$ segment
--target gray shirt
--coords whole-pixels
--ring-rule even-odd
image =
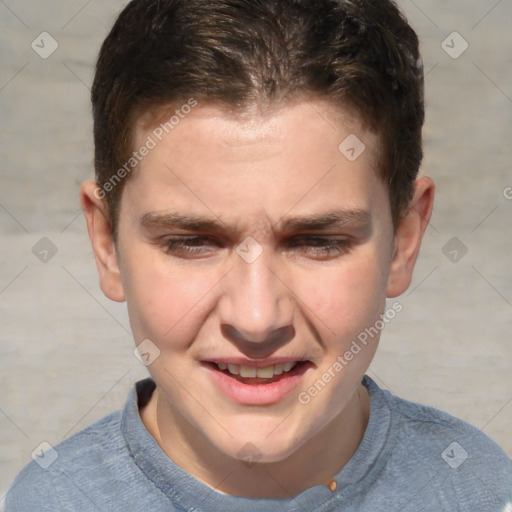
[[[162,511],[229,512],[332,511],[357,512],[427,512],[451,511],[492,512],[511,512],[512,464],[507,455],[482,432],[466,423],[436,409],[403,400],[382,389],[366,375],[363,382],[370,394],[370,419],[362,441],[353,457],[335,477],[338,487],[332,492],[324,485],[316,485],[289,499],[249,499],[218,493],[183,470],[165,455],[141,421],[138,408],[148,401],[155,387],[151,378],[138,382],[130,392],[124,410],[110,415],[59,444],[38,463],[34,460],[20,473],[11,486],[6,498],[7,512],[61,511],[98,512]]]

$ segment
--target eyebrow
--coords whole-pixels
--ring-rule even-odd
[[[369,212],[359,209],[353,209],[349,210],[338,210],[330,212],[288,218],[283,221],[281,229],[284,231],[304,231],[309,230],[316,231],[349,226],[358,226],[368,224],[371,218]]]
[[[284,232],[297,231],[322,231],[344,227],[358,228],[370,224],[371,217],[368,211],[360,209],[350,209],[348,210],[337,210],[315,214],[301,216],[289,217],[282,219],[276,223],[277,229]],[[234,227],[227,226],[222,221],[197,215],[184,215],[174,212],[164,213],[150,212],[143,215],[140,222],[142,227],[150,229],[180,229],[186,231],[196,232],[225,233],[234,236],[239,231]]]

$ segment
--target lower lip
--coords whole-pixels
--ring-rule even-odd
[[[285,372],[279,380],[267,384],[263,383],[247,384],[239,381],[225,373],[216,369],[210,364],[202,363],[203,368],[207,369],[210,376],[213,381],[223,394],[234,401],[246,405],[268,405],[276,403],[280,401],[293,391],[297,387],[305,372],[311,367],[311,363],[303,364],[289,372]]]

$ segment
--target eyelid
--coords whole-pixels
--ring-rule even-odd
[[[348,242],[351,237],[346,235],[323,234],[315,233],[301,233],[303,234],[291,235],[284,238],[285,243],[292,241],[309,240],[315,240],[329,242]],[[175,241],[178,242],[197,241],[210,242],[217,245],[224,245],[228,243],[227,241],[210,235],[192,234],[176,235],[161,237],[162,243]]]
[[[208,242],[212,238],[203,236],[175,236],[171,237],[164,237],[159,240],[158,244],[165,254],[172,256],[178,254],[177,258],[182,258],[183,254],[185,259],[195,259],[196,256],[204,256],[205,252],[205,248],[209,248],[208,243],[204,244],[203,243],[196,245],[188,245],[187,244],[192,244],[192,241]],[[216,245],[219,246],[218,242]]]
[[[298,242],[312,240],[321,243],[323,242],[327,244],[345,243],[349,243],[352,238],[346,235],[336,235],[302,234],[300,235],[296,235],[288,238],[285,242],[288,243]]]
[[[195,247],[202,247],[209,244],[214,244],[220,246],[222,245],[222,242],[213,238],[214,237],[203,235],[174,235],[170,236],[162,237],[160,241],[160,245],[170,245],[174,244],[178,246],[183,244],[183,246],[188,243],[192,244],[195,242],[201,242],[201,244]]]
[[[350,240],[346,237],[320,236],[303,235],[294,237],[287,241],[287,244],[293,246],[306,246],[311,249],[317,248],[326,250],[339,248],[348,246],[350,244]],[[315,242],[313,243],[307,243],[309,242]]]

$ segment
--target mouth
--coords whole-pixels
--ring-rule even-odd
[[[249,361],[237,359],[228,361],[217,360],[213,361],[202,361],[201,365],[205,370],[214,389],[230,400],[243,405],[262,406],[276,404],[291,396],[293,391],[303,386],[304,375],[309,369],[317,366],[310,361],[298,360]]]
[[[221,373],[234,380],[246,385],[259,385],[272,384],[291,377],[299,376],[305,373],[309,368],[313,367],[312,361],[289,361],[263,366],[259,366],[243,364],[236,364],[224,362],[220,362],[204,361],[202,364],[217,372]]]

